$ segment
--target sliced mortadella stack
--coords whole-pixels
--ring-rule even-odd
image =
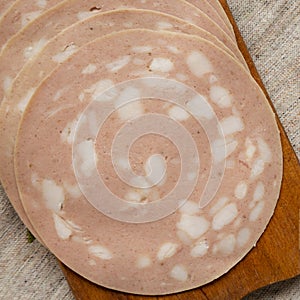
[[[129,0],[125,2],[120,0],[109,1],[100,7],[91,5],[90,1],[72,0],[67,0],[49,10],[34,21],[30,23],[10,40],[3,49],[0,62],[0,102],[10,90],[12,81],[25,63],[39,52],[47,42],[65,28],[74,24],[76,21],[84,19],[94,14],[100,13],[105,11],[117,9],[121,7],[145,9],[150,9],[176,16],[192,23],[202,28],[212,34],[222,42],[238,56],[242,59],[240,52],[236,45],[230,37],[212,20],[200,10],[183,0],[162,0],[154,1]],[[15,57],[13,63],[11,63],[11,57]],[[43,30],[37,30],[37,28],[43,28]]]
[[[232,25],[228,17],[219,0],[209,0],[211,6],[215,8],[215,9],[225,22],[228,26],[232,28]],[[191,3],[195,3],[198,0],[190,0],[193,2]]]
[[[51,0],[43,1],[45,0],[35,1],[28,1],[18,0],[13,4],[7,12],[1,17],[0,22],[0,28],[6,28],[1,32],[0,39],[0,48],[15,34],[29,23],[35,19],[39,16],[45,11],[53,6],[57,5],[57,4],[63,0]]]
[[[50,41],[34,60],[29,60],[20,72],[14,81],[11,91],[1,105],[0,112],[0,138],[2,142],[0,146],[0,175],[1,181],[11,202],[26,226],[36,235],[38,236],[27,217],[20,201],[16,184],[13,163],[13,155],[18,126],[20,120],[28,102],[41,81],[46,78],[54,68],[80,49],[84,45],[96,38],[115,31],[119,31],[128,28],[144,28],[160,30],[161,27],[169,27],[168,31],[181,32],[199,36],[212,42],[234,57],[234,54],[228,49],[216,38],[202,29],[170,15],[147,10],[115,10],[93,16],[77,23],[63,31]]]
[[[231,36],[235,39],[235,35],[231,24],[228,19],[226,13],[224,18],[224,11],[222,7],[221,6],[217,8],[212,5],[209,0],[204,1],[194,0],[186,0],[190,3],[204,12],[210,17],[222,28]]]
[[[262,91],[246,70],[225,51],[204,39],[186,34],[140,29],[132,29],[111,34],[95,40],[83,47],[55,69],[38,87],[26,109],[19,130],[15,152],[15,167],[17,184],[22,202],[30,221],[49,249],[70,268],[95,283],[125,292],[153,295],[172,293],[194,288],[216,279],[238,263],[255,244],[265,229],[273,213],[279,193],[282,174],[282,157],[279,133],[273,113]]]

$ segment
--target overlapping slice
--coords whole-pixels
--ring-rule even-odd
[[[27,26],[12,38],[3,49],[0,62],[0,80],[1,84],[0,95],[1,100],[8,93],[13,79],[27,61],[40,51],[47,42],[62,30],[78,21],[86,18],[94,14],[116,9],[121,7],[146,9],[150,9],[173,15],[188,21],[200,27],[214,35],[240,58],[242,57],[232,37],[229,37],[216,23],[200,10],[187,2],[182,0],[176,0],[176,2],[170,0],[158,1],[153,2],[149,1],[131,0],[126,2],[119,0],[109,1],[101,6],[93,6],[89,1],[71,0],[67,0],[49,10]],[[15,57],[12,63],[10,57]]]
[[[202,10],[205,13],[211,18],[222,28],[226,28],[226,30],[225,30],[228,34],[234,38],[235,38],[234,32],[231,24],[228,19],[228,18],[219,2],[216,0],[214,1],[219,3],[218,4],[220,5],[214,5],[210,2],[215,2],[213,1],[208,1],[210,0],[205,1],[193,0],[188,0],[188,2]],[[205,4],[205,5],[202,4],[206,3]]]
[[[57,4],[63,0],[32,1],[17,0],[3,15],[0,20],[0,28],[4,28],[1,32],[0,39],[0,48],[15,34],[29,23],[35,19],[45,11],[53,6],[57,5]]]
[[[54,68],[80,49],[80,47],[98,37],[110,33],[128,28],[144,28],[161,30],[159,29],[167,27],[169,31],[180,32],[197,35],[210,41],[227,52],[235,58],[234,54],[212,35],[202,29],[170,15],[165,14],[153,11],[141,10],[117,10],[95,15],[77,23],[63,31],[55,37],[44,47],[36,58],[28,62],[23,68],[14,81],[10,92],[2,104],[0,110],[0,138],[2,142],[0,146],[0,172],[2,183],[10,200],[25,224],[34,234],[38,236],[34,229],[31,225],[24,211],[18,195],[13,165],[13,150],[19,122],[28,102],[39,84]]]
[[[279,193],[282,170],[281,146],[275,118],[263,93],[249,74],[233,57],[209,41],[193,35],[140,29],[117,32],[95,40],[81,48],[53,71],[39,86],[26,109],[20,126],[15,154],[15,167],[18,186],[22,202],[32,224],[51,251],[66,264],[81,275],[101,285],[128,292],[146,294],[164,294],[189,289],[211,281],[228,271],[253,247],[264,230],[273,213]],[[165,196],[175,188],[180,196],[185,193],[190,182],[197,183],[189,197],[173,200],[181,207],[164,218],[151,222],[137,224],[114,219],[108,216],[141,217],[133,212],[142,212],[147,218],[152,205],[155,209],[149,214],[154,218],[164,210]],[[216,176],[220,183],[211,202],[201,202],[214,168],[219,171]],[[148,129],[152,123],[154,129],[140,139],[129,142],[117,144],[120,138],[125,139],[133,133]],[[114,211],[97,205],[97,200],[106,206],[119,200],[126,204],[123,211]],[[131,167],[137,176],[129,185],[117,177],[117,172],[128,175]],[[97,190],[99,180],[115,197],[110,198],[100,197],[105,190]],[[173,99],[153,97],[146,90],[172,95]],[[140,188],[147,180],[156,183],[150,189]],[[196,147],[192,155],[188,155],[191,148],[186,146],[185,141]],[[155,122],[143,123],[148,116],[157,118]],[[99,119],[104,112],[108,112],[102,124]],[[188,169],[180,163],[186,160],[190,163]],[[88,129],[87,137],[81,131],[81,126]],[[96,163],[99,175],[93,176]],[[128,151],[130,164],[125,160]],[[114,146],[119,145],[118,151],[114,152]],[[128,99],[141,100],[130,103]],[[88,106],[83,118],[79,118]],[[135,84],[142,77],[142,83]],[[159,158],[152,156],[158,152]],[[123,82],[126,86],[117,86]],[[185,85],[193,89],[185,89]]]

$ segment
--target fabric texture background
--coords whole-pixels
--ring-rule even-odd
[[[300,154],[300,107],[299,76],[300,62],[299,58],[300,20],[300,5],[298,0],[271,0],[267,1],[257,0],[246,0],[242,1],[228,0],[230,7],[255,63],[269,93],[280,119],[299,158]],[[53,255],[36,241],[31,244],[27,243],[26,229],[11,206],[1,187],[0,195],[0,299],[36,299],[74,299],[72,294]],[[300,299],[300,277],[272,285],[257,291],[246,297],[247,300],[258,299]]]

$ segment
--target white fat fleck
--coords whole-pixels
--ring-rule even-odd
[[[264,160],[260,159],[256,159],[258,160],[255,160],[252,166],[250,178],[252,179],[258,176],[263,173],[264,169]]]
[[[169,45],[168,47],[167,45],[167,49],[171,52],[175,54],[178,54],[182,52],[175,46],[173,46]]]
[[[26,26],[27,24],[33,20],[34,20],[40,16],[43,11],[41,10],[37,10],[39,11],[35,11],[24,14],[22,14],[21,23],[22,24],[22,28]]]
[[[210,213],[211,215],[215,215],[220,209],[224,207],[227,202],[229,201],[228,197],[221,197],[214,206],[210,209]]]
[[[31,88],[31,90],[30,88],[24,98],[22,98],[22,99],[18,104],[18,108],[21,113],[23,113],[25,110],[34,93],[36,89],[35,88]]]
[[[47,4],[47,0],[36,0],[36,5],[40,8],[45,8]]]
[[[69,225],[59,216],[55,213],[53,213],[53,215],[54,223],[57,234],[61,239],[65,240],[69,238],[72,234],[72,231]]]
[[[95,73],[96,69],[97,71],[97,66],[94,64],[90,64],[84,68],[81,73],[84,74],[91,74]]]
[[[45,39],[43,38],[38,41],[33,43],[33,45],[25,48],[23,53],[25,58],[28,59],[32,58],[34,56],[39,53],[48,41]]]
[[[163,179],[165,172],[166,168],[165,163],[165,159],[160,155],[151,155],[147,160],[145,164],[145,171],[147,175],[148,180],[153,184],[157,184]]]
[[[238,145],[238,142],[235,140],[231,139],[224,143],[224,140],[220,139],[218,139],[212,143],[212,151],[214,160],[218,163],[222,161],[229,156],[234,152]]]
[[[229,204],[220,210],[214,217],[212,222],[212,226],[214,230],[221,230],[224,226],[229,224],[237,217],[238,213],[238,211],[235,203],[230,203],[232,204]]]
[[[168,242],[163,244],[158,251],[157,255],[157,259],[160,261],[162,261],[173,256],[174,256],[178,249],[179,245],[175,243]]]
[[[79,94],[78,98],[80,102],[83,102],[85,98],[85,94],[83,92]]]
[[[136,47],[132,47],[132,51],[136,53],[149,53],[154,49],[150,46],[134,46]]]
[[[11,87],[13,81],[12,77],[8,76],[5,76],[5,77],[3,81],[3,89],[6,95],[8,93]]]
[[[167,73],[171,71],[174,67],[174,65],[172,61],[169,59],[160,57],[158,58],[154,58],[151,63],[149,68],[153,71],[156,72],[160,72]]]
[[[31,182],[34,188],[35,187],[36,189],[40,189],[40,184],[39,179],[37,173],[33,172],[31,176]]]
[[[74,140],[76,126],[77,124],[77,119],[72,121],[68,123],[67,123],[66,127],[63,129],[60,135],[61,141],[65,143],[67,143],[71,145]]]
[[[136,100],[140,99],[141,96],[140,91],[139,89],[132,87],[128,87],[122,90],[122,91],[116,99],[114,103],[114,105],[116,109],[128,103],[133,102]]]
[[[57,185],[53,180],[44,179],[42,183],[42,188],[43,198],[46,204],[46,207],[52,211],[58,213],[61,209],[65,199],[64,190],[61,186]]]
[[[263,183],[262,182],[258,182],[256,187],[254,191],[253,198],[253,199],[255,202],[261,200],[263,197],[265,192],[265,188]]]
[[[96,10],[94,11],[86,11],[77,13],[77,19],[80,21],[88,18],[92,15],[98,13],[98,11]]]
[[[260,137],[257,140],[261,159],[265,162],[266,162],[270,163],[272,160],[272,153],[268,144]]]
[[[249,228],[245,227],[245,228],[240,229],[237,235],[237,244],[240,248],[241,247],[245,246],[248,241],[249,241],[251,233]]]
[[[186,105],[192,115],[194,115],[197,117],[209,120],[213,118],[213,111],[209,105],[208,102],[205,97],[201,95],[198,95],[188,101]]]
[[[65,90],[64,88],[62,89],[57,90],[53,98],[53,100],[54,102],[60,99],[63,94]]]
[[[81,227],[70,220],[65,220],[65,221],[73,230],[78,232],[82,232],[82,228]]]
[[[253,157],[256,151],[256,148],[252,142],[248,137],[245,142],[246,150],[246,156],[248,161],[250,161]]]
[[[215,103],[221,108],[226,108],[231,107],[232,103],[232,97],[227,89],[224,88],[220,86],[212,86],[210,90],[210,96],[211,100]]]
[[[242,181],[238,183],[235,189],[234,194],[237,199],[241,199],[245,198],[245,197],[247,193],[248,187],[246,183],[247,182]]]
[[[64,182],[64,185],[63,183],[65,189],[70,196],[71,194],[71,197],[75,198],[79,198],[82,194],[80,189],[77,183],[73,185],[70,184],[66,182]]]
[[[187,58],[187,64],[191,72],[196,76],[200,78],[206,74],[209,73],[213,72],[213,67],[210,61],[209,60],[202,52],[198,51],[193,51]]]
[[[131,22],[124,22],[123,25],[125,28],[132,28],[133,27],[133,23]]]
[[[170,276],[175,279],[182,282],[187,280],[188,276],[188,274],[185,268],[181,265],[175,265],[172,269],[170,273]]]
[[[187,112],[183,109],[180,107],[176,106],[172,106],[169,110],[169,112],[168,113],[171,118],[178,121],[183,121],[187,120],[190,116],[188,112]]]
[[[217,82],[218,80],[216,76],[215,75],[211,75],[209,78],[209,82],[211,85]]]
[[[185,201],[183,205],[179,208],[179,211],[184,214],[190,215],[194,215],[200,212],[199,206],[196,202],[190,201]]]
[[[57,63],[61,63],[65,61],[73,54],[78,50],[78,47],[74,44],[69,44],[71,45],[67,45],[63,51],[57,54],[52,57],[52,60]]]
[[[232,116],[222,119],[220,123],[221,123],[222,132],[225,136],[230,135],[243,130],[244,129],[244,125],[242,120],[241,119],[241,118],[235,116]]]
[[[225,237],[218,243],[218,247],[219,251],[225,255],[227,255],[231,254],[234,250],[236,242],[235,236],[232,234],[230,234]]]
[[[142,256],[139,256],[136,262],[137,267],[140,269],[146,268],[150,266],[152,263],[152,262],[149,256],[145,255],[140,255]]]
[[[106,69],[112,73],[113,73],[117,72],[123,68],[127,65],[128,65],[131,59],[132,58],[128,55],[124,55],[126,56],[121,57],[114,61],[108,64],[106,64]]]
[[[137,203],[141,201],[142,199],[142,194],[134,191],[129,191],[125,196],[125,200],[132,202],[137,202]]]
[[[94,160],[95,154],[94,149],[94,145],[93,141],[89,140],[87,140],[82,142],[78,145],[76,149],[76,153],[80,158],[82,162],[80,169],[84,174],[86,177],[90,177],[92,174],[94,170]]]
[[[145,61],[141,59],[137,58],[134,58],[133,60],[133,64],[140,66],[145,64]]]
[[[260,201],[252,210],[250,213],[249,220],[253,222],[257,220],[262,212],[264,207],[264,201]]]
[[[179,73],[177,73],[176,76],[176,78],[180,81],[184,82],[188,80],[188,78],[185,74]]]
[[[107,248],[100,245],[92,245],[88,247],[88,249],[90,253],[98,258],[105,260],[109,260],[113,257],[111,253]]]
[[[208,251],[209,247],[207,240],[200,240],[196,242],[194,246],[191,250],[190,253],[192,257],[201,257],[205,255]]]
[[[89,265],[94,266],[96,266],[96,261],[94,260],[90,260],[88,261]]]
[[[182,214],[180,221],[180,222],[177,223],[177,228],[181,230],[186,232],[192,239],[197,239],[205,233],[209,228],[210,224],[204,217],[198,216],[191,216],[186,214]]]
[[[123,107],[118,110],[118,114],[120,119],[124,121],[126,121],[134,118],[138,116],[143,114],[144,110],[143,106],[141,103],[137,102],[132,102],[134,103],[130,103]]]
[[[117,93],[114,88],[113,90],[112,88],[114,85],[113,81],[108,79],[105,79],[101,80],[92,85],[90,88],[85,90],[85,92],[90,93],[92,93],[92,99],[100,102],[104,102],[113,100],[117,95]],[[105,95],[103,95],[103,92],[109,89],[110,89],[112,89],[110,91],[105,93]]]
[[[188,234],[184,231],[180,230],[177,231],[177,236],[182,243],[186,245],[191,245],[193,241],[192,240]]]
[[[171,29],[173,28],[173,25],[171,23],[162,21],[160,21],[156,23],[156,26],[158,30],[162,30]]]

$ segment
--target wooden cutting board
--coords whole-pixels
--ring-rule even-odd
[[[294,277],[300,273],[300,269],[299,265],[300,259],[299,243],[300,241],[299,230],[300,196],[300,170],[299,163],[284,130],[277,117],[278,124],[280,129],[284,161],[284,168],[282,185],[280,198],[276,208],[275,213],[265,232],[254,249],[237,265],[226,274],[211,283],[194,290],[168,296],[150,297],[132,295],[111,290],[95,285],[77,274],[61,263],[60,264],[64,274],[77,300],[78,299],[109,300],[113,299],[124,300],[141,300],[149,298],[163,300],[191,300],[196,299],[231,300],[240,299],[248,293],[261,287],[275,282]],[[273,106],[251,58],[227,4],[225,0],[220,0],[234,28],[239,46],[248,64],[252,74],[267,96],[271,106]]]

